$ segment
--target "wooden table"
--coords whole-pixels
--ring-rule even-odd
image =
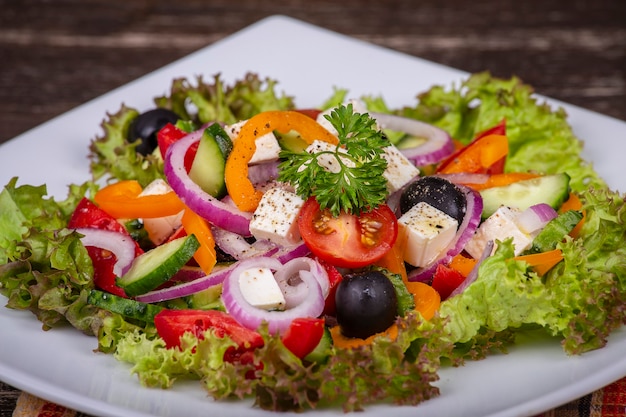
[[[500,77],[519,76],[539,93],[626,120],[626,0],[529,0],[523,1],[477,0],[470,2],[459,0],[384,1],[356,0],[289,1],[217,0],[166,1],[72,0],[52,2],[40,0],[0,0],[0,143],[5,141],[53,117],[222,38],[266,16],[284,14],[351,36],[470,72],[488,70]],[[0,417],[11,416],[19,392],[0,383]]]

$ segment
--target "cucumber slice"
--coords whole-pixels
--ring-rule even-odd
[[[221,299],[222,289],[222,285],[218,284],[201,291],[195,293],[186,297],[188,308],[192,309],[209,310],[211,309],[224,310],[224,308]]]
[[[583,218],[582,212],[574,210],[569,210],[559,215],[548,223],[534,239],[529,250],[530,253],[540,253],[555,249],[557,245],[566,235],[570,233]]]
[[[200,140],[196,155],[189,173],[190,178],[206,192],[216,198],[223,198],[227,193],[224,175],[225,167],[227,158],[233,146],[232,142],[224,130],[217,124],[213,124],[206,128]]]
[[[403,317],[410,311],[414,310],[415,306],[415,301],[413,295],[409,292],[400,275],[392,273],[388,269],[377,267],[372,268],[377,270],[385,275],[391,282],[395,291],[397,299],[397,311],[399,316]]]
[[[313,351],[308,354],[304,359],[305,361],[312,362],[320,364],[324,364],[328,360],[333,343],[331,334],[329,329],[325,325],[324,332],[320,341]]]
[[[421,145],[426,142],[426,138],[414,136],[412,135],[408,135],[404,137],[395,145],[399,149],[408,149],[416,147]]]
[[[483,202],[482,220],[492,215],[500,206],[505,206],[524,210],[536,204],[545,203],[557,210],[569,196],[569,184],[570,178],[568,174],[564,173],[559,173],[530,179],[517,182],[504,186],[488,188],[480,191]]]
[[[134,300],[124,298],[102,291],[93,289],[88,295],[87,302],[102,309],[117,313],[125,317],[134,319],[149,323],[154,322],[154,316],[164,309],[157,305],[139,302]]]
[[[308,144],[301,136],[297,131],[291,131],[286,133],[274,132],[274,134],[282,149],[296,153],[304,152]]]
[[[116,279],[116,283],[131,297],[143,294],[156,288],[168,281],[176,272],[190,260],[200,245],[198,239],[193,234],[176,239],[166,243],[144,253],[136,258],[127,273]]]

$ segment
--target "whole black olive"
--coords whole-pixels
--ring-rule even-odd
[[[393,324],[397,315],[397,297],[393,284],[384,274],[378,271],[368,271],[359,273],[347,274],[339,284],[335,293],[336,307],[336,316],[341,332],[344,336],[364,339],[374,334],[384,331]]]
[[[444,178],[433,176],[427,176],[419,179],[408,185],[401,195],[400,204],[401,214],[405,213],[418,203],[424,202],[447,214],[451,217],[456,219],[460,225],[466,213],[466,199],[464,193],[454,184]]]
[[[134,119],[129,128],[129,142],[134,142],[140,138],[141,142],[136,148],[137,152],[143,155],[147,155],[153,152],[158,145],[156,135],[159,130],[168,123],[175,124],[180,118],[177,114],[170,110],[162,108],[156,108],[142,113]]]

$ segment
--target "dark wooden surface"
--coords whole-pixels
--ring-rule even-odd
[[[288,1],[226,0],[160,1],[78,0],[0,0],[0,143],[5,141],[51,118],[232,33],[264,17],[275,14],[288,15],[335,31],[470,72],[489,70],[495,75],[505,77],[516,75],[534,86],[537,92],[621,119],[626,121],[626,0],[516,0],[455,0],[381,1],[359,0]],[[10,417],[18,392],[0,382],[0,417]]]

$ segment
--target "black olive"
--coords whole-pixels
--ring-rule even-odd
[[[401,195],[400,204],[401,214],[405,213],[418,203],[424,202],[434,207],[455,219],[461,224],[466,212],[466,199],[464,193],[454,184],[444,178],[433,176],[427,176],[419,179],[408,185]]]
[[[142,113],[134,119],[129,128],[128,139],[131,143],[141,138],[141,143],[136,147],[136,151],[143,155],[147,155],[153,152],[158,145],[156,135],[159,130],[168,123],[175,124],[180,118],[177,114],[170,110],[161,108],[156,108]]]
[[[384,274],[378,271],[369,271],[345,275],[337,287],[335,296],[336,304],[336,316],[341,332],[344,336],[364,339],[374,334],[384,331],[393,324],[397,315],[397,297],[393,284]]]

